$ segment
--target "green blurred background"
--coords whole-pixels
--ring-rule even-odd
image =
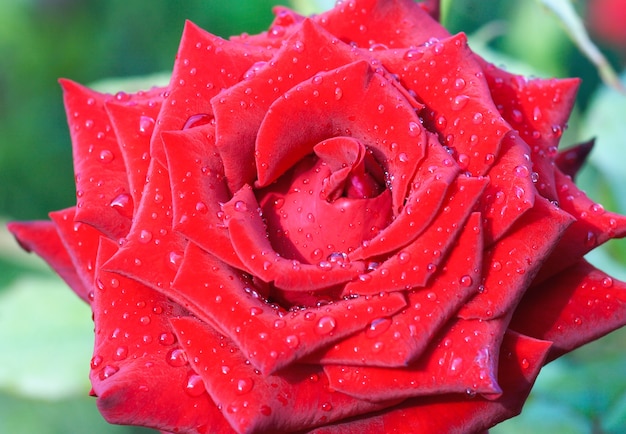
[[[290,6],[306,14],[327,9],[335,2],[326,0],[240,0],[232,2],[217,0],[1,0],[0,5],[0,221],[45,218],[48,211],[70,206],[75,203],[70,142],[57,78],[64,77],[87,84],[170,71],[185,18],[220,36],[264,30],[272,20],[271,5],[278,3]],[[20,251],[2,225],[0,232],[0,433],[76,434],[81,433],[141,433],[146,429],[108,426],[97,413],[94,400],[88,397],[88,372],[93,330],[89,311],[41,261]],[[464,31],[469,34],[472,47],[494,62],[516,72],[540,76],[583,77],[578,103],[563,142],[567,145],[597,136],[596,148],[579,180],[589,194],[610,209],[626,213],[626,171],[620,166],[626,162],[626,97],[601,83],[596,69],[573,43],[558,20],[535,0],[505,1],[455,0],[444,2],[444,21],[452,32]],[[626,334],[624,329],[549,365],[542,373],[522,416],[509,421],[493,431],[497,433],[618,433],[626,431]],[[612,242],[589,259],[624,280],[626,276],[626,241]],[[618,73],[625,67],[626,38],[613,40],[599,33],[591,35]],[[584,18],[591,3],[576,1],[575,8]]]

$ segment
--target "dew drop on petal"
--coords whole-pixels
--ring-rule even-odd
[[[188,377],[187,383],[185,386],[185,392],[192,397],[196,397],[201,395],[206,390],[202,379],[199,375],[193,374]]]
[[[330,316],[325,316],[320,318],[317,324],[316,332],[321,335],[326,335],[330,333],[334,330],[336,326],[336,322],[334,318]]]

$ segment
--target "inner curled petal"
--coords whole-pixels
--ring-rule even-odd
[[[328,167],[332,171],[331,175],[322,181],[321,197],[329,201],[333,201],[340,197],[359,199],[365,199],[378,196],[384,189],[384,174],[380,166],[374,158],[358,140],[347,137],[337,137],[322,142],[314,147],[314,152]]]

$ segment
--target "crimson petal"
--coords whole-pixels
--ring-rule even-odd
[[[109,259],[105,265],[106,270],[116,272],[140,282],[157,290],[162,289],[170,285],[180,264],[187,241],[183,236],[172,230],[172,202],[170,184],[167,170],[153,159],[149,168],[145,187],[137,213],[134,217],[133,225],[128,235],[122,242],[122,246],[118,252]]]
[[[200,246],[204,249],[217,255],[229,264],[241,269],[246,269],[232,247],[227,229],[223,220],[223,212],[220,204],[227,202],[231,198],[226,183],[223,166],[215,146],[215,127],[212,123],[183,131],[175,132],[164,132],[162,136],[166,152],[171,186],[173,213],[173,229]],[[183,147],[186,152],[179,152]]]
[[[344,2],[339,4],[334,8],[315,17],[317,21],[331,33],[347,43],[354,43],[363,48],[374,48],[378,46],[382,48],[407,47],[421,44],[432,38],[444,38],[449,35],[448,31],[425,11],[420,4],[410,0],[359,0],[358,5],[354,2]],[[393,23],[392,27],[388,23]]]
[[[320,306],[290,311],[279,310],[260,299],[254,292],[254,287],[241,279],[241,274],[191,243],[187,249],[183,263],[172,286],[173,290],[169,295],[235,341],[253,365],[264,373],[274,372],[311,353],[363,328],[375,318],[392,315],[402,309],[406,304],[404,297],[398,294],[373,297],[363,297],[339,301]]]
[[[626,237],[626,216],[621,215],[605,210],[602,206],[591,199],[576,185],[571,178],[556,169],[555,174],[559,204],[562,209],[572,215],[576,220],[568,229],[543,267],[537,279],[542,280],[564,269],[577,262],[579,258],[610,239]]]
[[[502,143],[502,151],[497,163],[488,172],[490,182],[481,201],[479,207],[485,218],[485,240],[487,247],[499,240],[514,224],[522,215],[534,206],[536,191],[532,179],[532,166],[528,146],[514,132],[506,135]]]
[[[537,196],[534,207],[518,220],[505,237],[485,252],[483,289],[461,309],[459,315],[464,318],[478,318],[487,319],[506,315],[517,304],[547,258],[552,252],[555,245],[573,221],[570,215],[564,212],[540,196]]]
[[[349,255],[351,259],[364,259],[381,255],[400,248],[413,241],[432,221],[448,193],[448,188],[458,174],[460,170],[454,160],[443,148],[432,134],[428,134],[428,145],[426,149],[426,157],[418,168],[404,204],[402,210],[388,226],[373,238],[362,243],[363,244]]]
[[[95,271],[95,260],[100,240],[103,235],[100,231],[87,224],[73,220],[75,213],[75,206],[67,209],[53,212],[49,214],[56,227],[60,238],[73,263],[77,275],[80,279],[84,288],[88,291],[87,295],[89,299],[92,295],[91,290],[93,287]]]
[[[340,135],[351,136],[360,141],[372,152],[375,158],[394,178],[389,180],[392,187],[393,207],[394,215],[398,212],[404,201],[409,184],[412,180],[417,166],[424,157],[427,138],[418,118],[408,101],[386,78],[376,72],[364,61],[358,61],[325,73],[321,73],[290,90],[272,104],[259,130],[256,145],[256,161],[259,187],[267,186],[305,156],[313,152],[313,147],[323,140]]]
[[[332,262],[326,262],[318,264],[306,264],[294,259],[287,259],[282,257],[274,251],[267,236],[267,231],[260,214],[260,209],[251,187],[246,186],[234,194],[232,199],[223,206],[232,244],[243,264],[256,276],[267,282],[273,282],[277,288],[295,292],[304,292],[317,290],[340,284],[355,278],[365,270],[365,263],[356,261],[336,263]]]
[[[420,112],[429,128],[439,134],[441,143],[453,150],[456,158],[462,168],[475,175],[484,175],[493,164],[500,151],[500,142],[511,128],[500,115],[490,96],[489,88],[483,77],[482,68],[469,48],[465,34],[459,34],[420,48],[411,48],[407,50],[390,50],[373,53],[388,70],[396,72],[405,88],[415,92],[418,100],[427,106]],[[467,137],[468,132],[474,133]]]
[[[440,263],[444,260],[448,249],[452,247],[456,240],[458,235],[487,184],[487,178],[460,177],[453,185],[446,202],[430,226],[414,241],[393,255],[371,272],[360,275],[359,279],[347,283],[344,290],[344,294],[374,294],[383,291],[395,291],[425,286],[428,280],[435,272]]]
[[[256,136],[269,107],[280,96],[293,87],[317,73],[333,69],[357,60],[359,56],[345,44],[332,42],[337,40],[307,18],[302,24],[301,28],[286,41],[270,62],[252,68],[246,73],[244,80],[220,92],[211,102],[216,121],[217,146],[224,164],[229,186],[232,192],[236,191],[246,184],[252,184],[256,179],[256,170],[254,153]],[[284,70],[289,70],[289,75],[283,75]]]
[[[479,213],[474,213],[466,223],[454,249],[450,253],[445,265],[426,289],[408,291],[407,306],[399,313],[389,318],[383,318],[371,323],[367,329],[343,340],[311,358],[322,364],[340,364],[374,366],[406,366],[419,357],[438,331],[467,300],[478,291],[481,282],[482,256],[475,253],[482,251],[483,244]]]
[[[228,338],[221,336],[212,329],[194,319],[188,318],[175,318],[171,321],[192,365],[201,377],[208,392],[216,403],[222,410],[223,415],[237,433],[268,432],[290,432],[310,428],[344,418],[385,408],[397,402],[374,403],[356,399],[331,389],[325,376],[318,368],[301,365],[292,367],[279,375],[262,376],[253,366],[246,363],[246,358]]]
[[[128,181],[132,203],[129,202],[125,192],[114,198],[110,205],[123,215],[132,216],[137,210],[139,204],[150,162],[150,141],[154,129],[155,121],[162,103],[162,94],[152,99],[131,105],[122,104],[114,102],[106,102],[106,108],[122,154],[127,170]]]
[[[54,223],[50,221],[32,221],[28,222],[12,222],[7,225],[8,230],[12,233],[24,250],[35,253],[46,261],[50,266],[72,289],[80,298],[89,303],[91,303],[89,296],[91,288],[79,275],[71,258],[60,238]],[[71,214],[75,211],[72,209]]]
[[[135,281],[103,270],[100,265],[117,251],[117,245],[108,239],[103,239],[98,252],[97,284],[93,302],[95,329],[95,343],[90,376],[94,392],[98,398],[97,403],[102,415],[111,423],[140,425],[172,431],[184,430],[191,433],[228,432],[226,424],[216,407],[207,394],[188,387],[191,370],[168,321],[168,316],[181,314],[181,310],[162,295]],[[172,401],[178,404],[172,407]]]
[[[428,395],[452,393],[475,393],[496,395],[502,392],[496,381],[498,357],[503,331],[504,320],[483,321],[458,319],[450,323],[419,360],[404,368],[396,368],[324,364],[324,370],[329,378],[330,386],[337,390],[360,399],[373,401],[399,399]]]
[[[203,115],[210,118],[214,114],[209,100],[224,88],[230,87],[240,81],[243,75],[255,62],[267,60],[271,57],[271,51],[263,48],[225,40],[209,33],[187,20],[183,33],[170,83],[170,91],[160,112],[151,143],[151,156],[166,167],[166,160],[160,132],[172,130],[181,130],[192,116]]]
[[[465,396],[457,394],[429,397],[421,397],[410,399],[393,409],[367,417],[355,419],[314,430],[308,434],[349,434],[357,432],[405,432],[408,426],[412,432],[437,433],[458,433],[481,432],[504,420],[519,414],[545,359],[551,344],[550,342],[538,340],[507,330],[502,344],[498,370],[498,381],[504,393],[497,399],[489,399],[471,394]]]
[[[573,350],[618,328],[626,325],[626,283],[610,277],[584,260],[580,261],[537,286],[530,289],[519,304],[511,322],[511,328],[527,335],[554,342],[548,359],[553,359]]]
[[[129,230],[131,223],[130,218],[117,212],[114,206],[110,206],[118,195],[128,193],[129,189],[125,166],[116,137],[112,132],[109,118],[105,108],[105,102],[115,97],[94,91],[69,80],[60,80],[64,93],[64,100],[72,142],[77,195],[76,220],[92,225],[110,237],[117,238],[124,236]],[[127,100],[131,95],[123,94],[122,99]]]

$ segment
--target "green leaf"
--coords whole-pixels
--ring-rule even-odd
[[[0,340],[2,347],[0,354],[0,390],[6,391],[25,396],[52,399],[87,394],[90,388],[88,374],[93,342],[93,326],[90,309],[58,278],[51,275],[47,278],[33,275],[24,275],[14,280],[0,295]]]

